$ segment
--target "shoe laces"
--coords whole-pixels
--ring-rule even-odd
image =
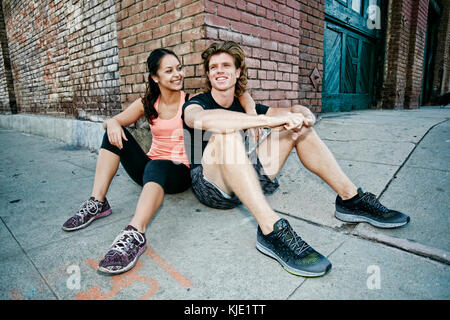
[[[295,254],[300,255],[310,247],[305,241],[301,239],[291,227],[286,227],[277,232],[277,237],[283,241]]]
[[[83,221],[88,214],[95,214],[99,211],[99,207],[98,202],[95,201],[91,199],[88,199],[81,205],[76,215],[80,217]]]
[[[110,250],[118,252],[122,254],[126,254],[129,252],[127,252],[130,247],[134,246],[133,241],[134,240],[140,245],[144,243],[145,241],[144,237],[138,232],[133,230],[122,230],[122,232],[117,236],[113,242]]]
[[[363,205],[373,214],[379,215],[381,216],[388,213],[389,209],[382,205],[379,201],[374,194],[366,192],[362,198],[361,199]]]

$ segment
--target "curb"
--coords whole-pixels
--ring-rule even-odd
[[[351,234],[365,239],[375,241],[381,243],[404,250],[408,252],[412,253],[444,263],[450,266],[450,252],[440,249],[431,247],[411,240],[389,236],[369,230],[365,230],[361,231],[354,230]]]

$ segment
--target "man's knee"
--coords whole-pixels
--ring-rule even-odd
[[[310,114],[310,110],[306,107],[301,105],[295,105],[291,107],[291,112],[296,113],[302,113],[304,115]]]
[[[297,104],[293,106],[292,105],[291,112],[296,113],[301,113],[305,115],[305,114],[309,114],[310,110],[306,107],[299,104]]]
[[[316,121],[316,117],[315,116],[311,111],[310,109],[301,105],[295,105],[291,108],[291,112],[295,113],[299,113],[303,115],[308,121],[309,122],[309,126],[313,126],[314,125]]]
[[[308,127],[304,126],[297,132],[293,132],[292,135],[292,139],[296,141],[296,143],[300,141],[304,140],[311,137],[318,138],[320,139],[315,130],[311,127]]]
[[[210,151],[216,160],[220,164],[233,164],[246,162],[245,161],[244,157],[246,157],[245,148],[242,136],[240,132],[236,131],[235,132],[225,133],[219,133],[215,134],[211,137],[210,142],[212,145]]]
[[[210,142],[215,143],[220,145],[217,147],[226,147],[226,143],[229,142],[229,143],[238,141],[242,141],[242,136],[239,131],[231,131],[233,132],[223,133],[215,133],[211,136],[210,141]]]

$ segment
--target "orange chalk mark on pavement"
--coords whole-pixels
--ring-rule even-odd
[[[167,272],[181,285],[185,287],[189,287],[192,286],[192,282],[178,272],[160,257],[152,250],[148,247],[147,248],[145,252],[147,254]]]
[[[132,269],[119,275],[111,276],[112,288],[108,293],[101,293],[99,286],[93,286],[88,290],[81,292],[76,295],[76,300],[106,300],[115,297],[123,288],[131,285],[133,281],[144,282],[149,283],[150,289],[145,295],[140,298],[140,300],[148,299],[156,293],[159,286],[158,282],[146,277],[137,275],[137,273],[143,264],[142,261],[138,261]],[[154,251],[147,247],[145,253],[166,271],[173,278],[181,285],[185,287],[189,287],[192,286],[192,282],[178,272],[154,252]],[[99,263],[92,259],[87,259],[85,262],[95,270],[97,270]]]
[[[117,295],[123,288],[131,285],[133,281],[145,282],[149,284],[150,290],[143,296],[139,299],[141,300],[148,299],[155,294],[159,286],[157,281],[136,274],[138,270],[142,267],[142,262],[138,261],[134,268],[129,271],[122,274],[111,277],[112,283],[112,288],[109,292],[105,293],[101,293],[99,286],[92,286],[88,291],[81,292],[76,295],[76,300],[102,300],[109,299]],[[91,259],[87,259],[86,263],[95,269],[99,268],[98,267],[98,262]]]

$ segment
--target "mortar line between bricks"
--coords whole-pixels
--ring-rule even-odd
[[[381,199],[382,195],[386,192],[392,182],[400,171],[406,164],[409,159],[416,149],[427,135],[433,129],[437,126],[449,120],[449,118],[445,118],[444,120],[437,123],[430,127],[422,137],[415,145],[414,147],[403,162],[395,172],[384,188],[381,192],[377,199]]]
[[[56,293],[53,290],[45,278],[37,267],[24,249],[16,238],[3,219],[3,217],[0,217],[1,222],[2,222],[10,234],[16,242],[19,247],[25,256],[27,258],[38,273],[41,278],[47,286],[51,292],[57,300],[60,300]]]

